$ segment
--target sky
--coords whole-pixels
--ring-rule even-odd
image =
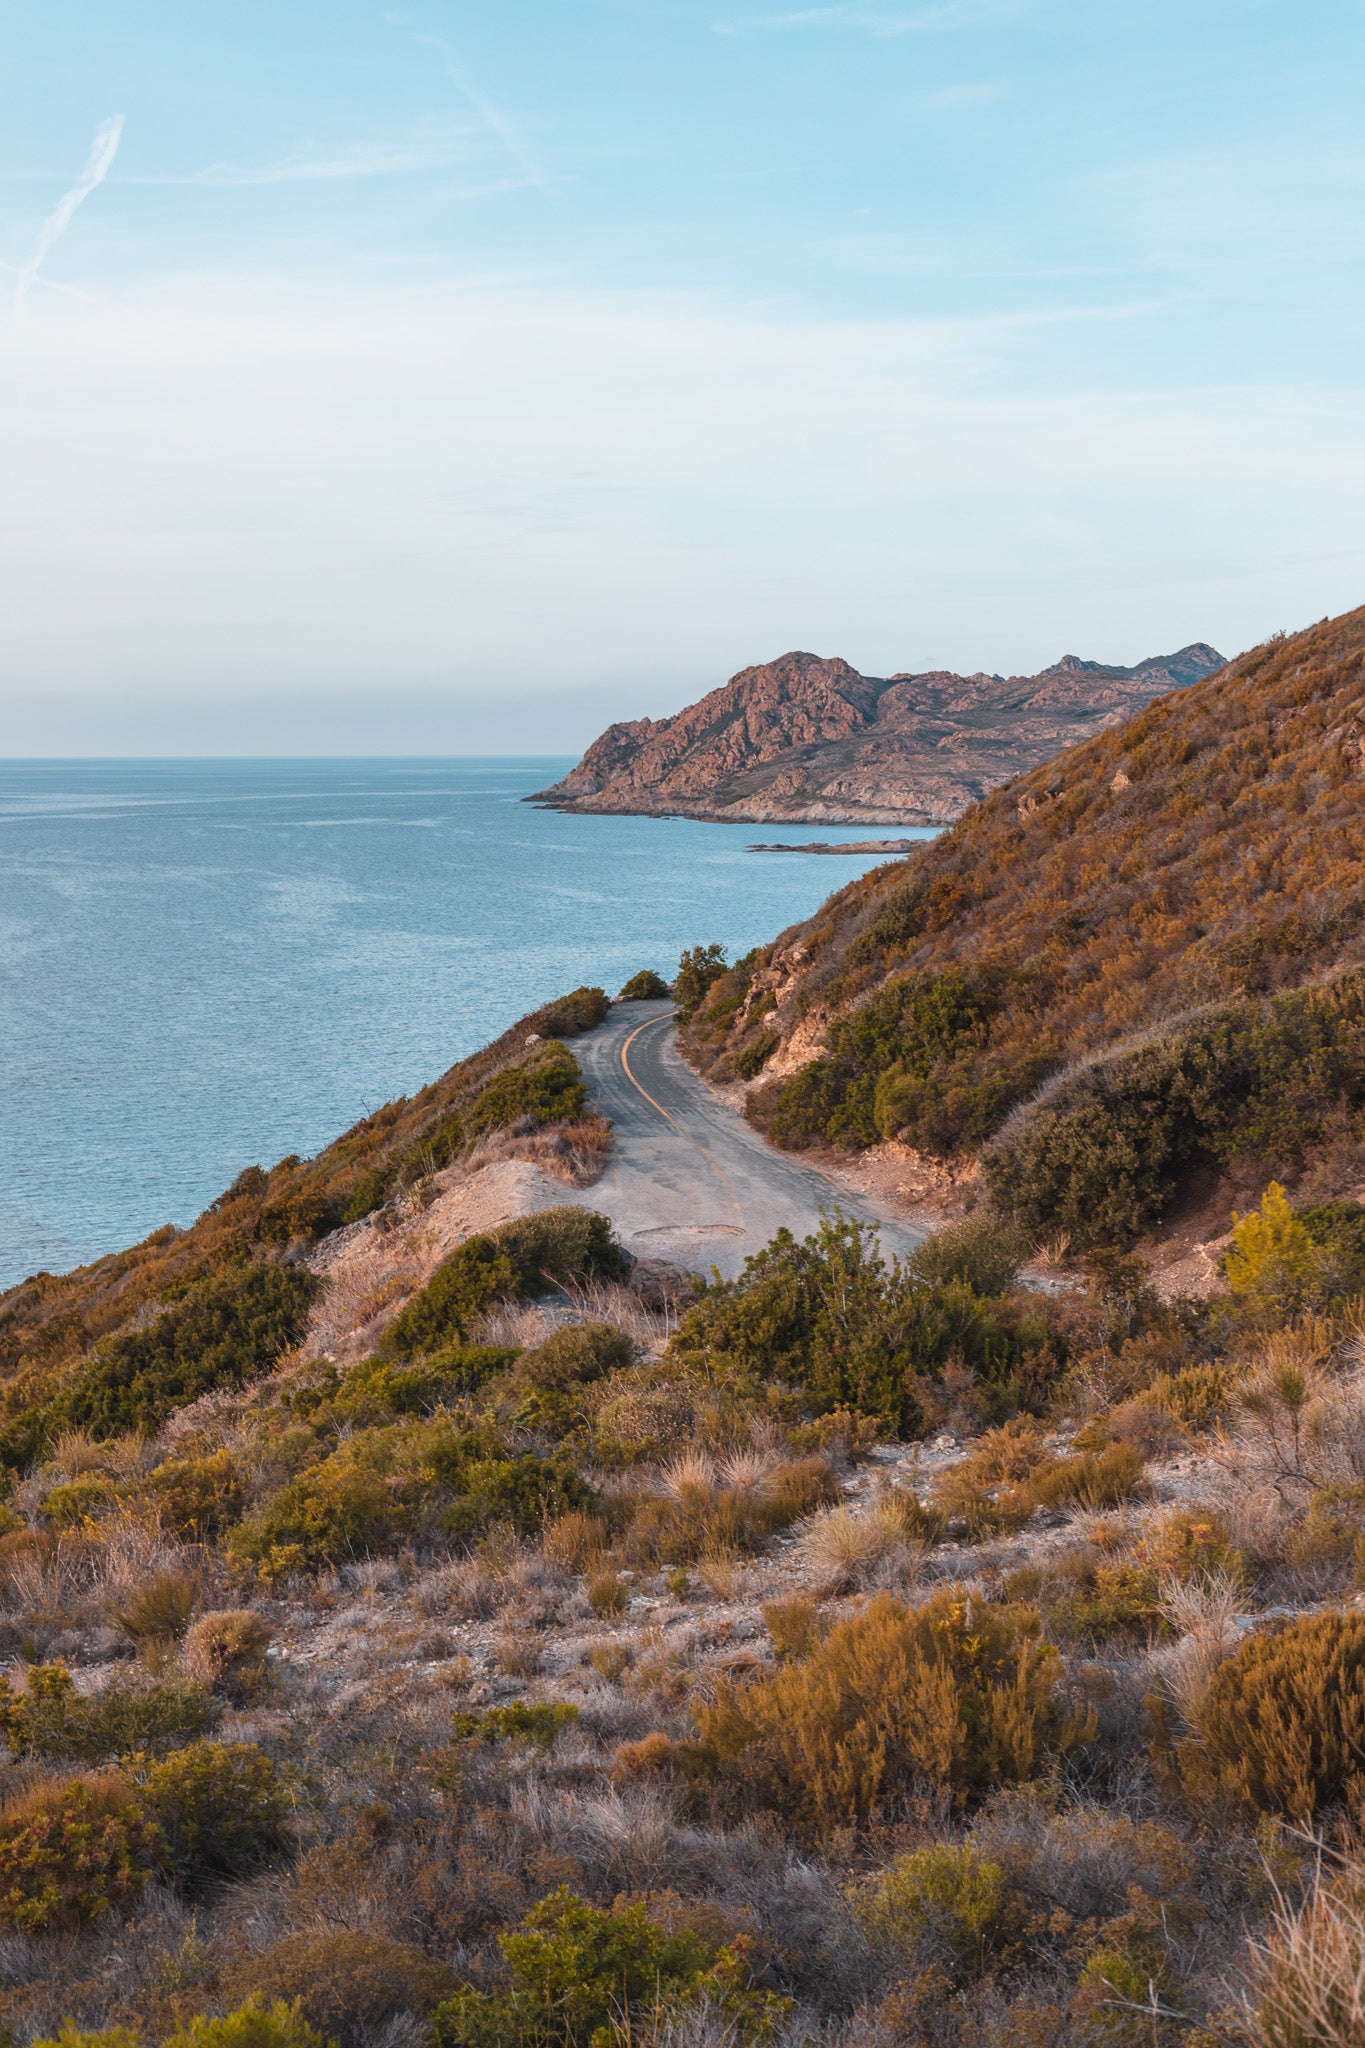
[[[1365,0],[834,0],[509,0],[382,6],[339,0],[9,0],[0,23],[0,755],[577,752],[611,718],[670,712],[746,665],[803,647],[878,674],[941,667],[1026,674],[1066,653],[1127,663],[1204,638],[1228,653],[1365,601]]]

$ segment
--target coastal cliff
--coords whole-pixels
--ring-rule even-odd
[[[942,825],[1011,776],[1049,760],[1058,751],[1128,718],[1155,698],[1200,680],[1223,666],[1223,656],[1202,641],[1127,669],[1067,656],[1035,676],[959,675],[939,670],[881,678],[862,675],[846,661],[797,651],[738,673],[728,683],[672,717],[618,722],[600,736],[568,776],[527,800],[565,810],[623,814],[678,814],[736,822]]]

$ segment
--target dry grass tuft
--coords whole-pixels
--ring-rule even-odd
[[[921,1519],[917,1504],[908,1497],[888,1488],[861,1511],[845,1503],[827,1508],[808,1518],[798,1529],[798,1549],[802,1561],[822,1575],[833,1591],[871,1585],[892,1566],[905,1578],[917,1578],[927,1546],[919,1533]]]
[[[1365,2041],[1365,1898],[1354,1869],[1327,1879],[1320,1864],[1305,1900],[1295,1909],[1281,1896],[1277,1901],[1268,1936],[1252,1946],[1252,1977],[1245,2003],[1250,2034],[1260,2048],[1360,2048]]]

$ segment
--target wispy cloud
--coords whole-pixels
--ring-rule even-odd
[[[998,81],[977,81],[933,88],[914,94],[912,102],[916,107],[932,111],[946,111],[971,110],[996,103],[1005,97],[1006,87]]]
[[[1019,12],[1019,0],[944,0],[937,4],[905,11],[846,4],[814,6],[778,13],[745,16],[713,24],[713,32],[724,35],[816,29],[841,30],[885,38],[973,26]]]
[[[105,179],[116,155],[125,119],[120,113],[104,121],[97,130],[84,168],[77,182],[63,196],[41,226],[33,252],[18,273],[15,289],[15,305],[23,305],[46,259],[63,235],[81,204]]]
[[[469,140],[467,131],[423,142],[407,141],[362,145],[327,155],[300,155],[265,164],[217,163],[189,173],[144,176],[128,182],[151,185],[185,185],[238,188],[296,183],[331,182],[411,176],[447,169],[464,153],[460,146]]]
[[[424,33],[415,40],[439,50],[448,77],[485,129],[497,139],[516,164],[527,182],[548,191],[548,181],[509,116],[479,88],[458,60],[448,44],[440,37]]]

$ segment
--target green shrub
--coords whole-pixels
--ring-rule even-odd
[[[1257,1002],[1231,1003],[1130,1053],[1095,1062],[1061,1085],[996,1142],[984,1159],[992,1201],[1033,1233],[1062,1227],[1077,1247],[1128,1243],[1165,1212],[1193,1171],[1248,1160],[1288,1174],[1341,1114],[1365,1107],[1365,972],[1356,970],[1328,983]],[[1322,1226],[1326,1240],[1335,1225],[1331,1218]]]
[[[143,1808],[162,1832],[169,1870],[191,1890],[212,1882],[243,1877],[273,1861],[285,1849],[292,1802],[270,1758],[256,1744],[202,1742],[193,1743],[158,1764],[131,1767],[141,1778]]]
[[[540,1344],[521,1354],[508,1376],[509,1382],[525,1389],[556,1393],[589,1383],[633,1363],[635,1348],[631,1339],[613,1325],[598,1322],[563,1326]]]
[[[415,1946],[379,1934],[349,1931],[309,1932],[288,1937],[261,1954],[235,1959],[222,1974],[226,1995],[234,2000],[253,1992],[260,1999],[289,2003],[304,2019],[341,2048],[368,2048],[377,2034],[408,2015],[423,2019],[457,1987],[451,1971]]]
[[[569,1703],[532,1703],[516,1700],[507,1705],[478,1713],[457,1710],[452,1716],[452,1728],[457,1739],[489,1744],[504,1740],[524,1740],[545,1752],[551,1748],[564,1728],[578,1722],[578,1708]]]
[[[604,1020],[609,1013],[610,1003],[603,989],[595,986],[583,986],[546,1006],[526,1022],[534,1023],[542,1038],[567,1038],[592,1030]]]
[[[431,1416],[439,1407],[462,1401],[512,1364],[519,1354],[515,1347],[455,1345],[425,1357],[418,1365],[398,1365],[377,1356],[363,1361],[342,1379],[331,1397],[318,1400],[317,1409],[352,1425],[367,1426],[406,1416]],[[302,1398],[296,1397],[295,1409],[298,1413]]]
[[[43,1498],[42,1511],[45,1518],[59,1528],[73,1527],[117,1508],[126,1494],[128,1488],[104,1472],[83,1473],[71,1481],[52,1487]]]
[[[744,1685],[721,1680],[714,1702],[697,1710],[702,1745],[743,1795],[817,1832],[868,1820],[907,1792],[939,1788],[962,1802],[1002,1784],[1026,1781],[1052,1757],[1088,1733],[1090,1723],[1066,1717],[1057,1698],[1063,1667],[1056,1651],[1040,1641],[1040,1616],[1028,1607],[969,1602],[944,1592],[913,1611],[884,1594],[829,1632],[806,1658]]]
[[[479,1093],[468,1114],[468,1127],[476,1136],[491,1129],[508,1127],[526,1119],[537,1125],[570,1120],[582,1113],[587,1103],[587,1091],[576,1060],[564,1045],[552,1041],[519,1063],[504,1070]]]
[[[887,1434],[914,1435],[923,1421],[922,1393],[949,1365],[964,1367],[979,1381],[984,1405],[1008,1408],[1018,1389],[1033,1393],[1057,1371],[1044,1310],[1031,1304],[984,1304],[963,1284],[929,1285],[898,1263],[888,1266],[877,1250],[872,1229],[835,1211],[801,1244],[783,1229],[763,1251],[749,1258],[737,1280],[715,1282],[683,1317],[669,1350],[683,1362],[720,1361],[761,1381],[800,1387],[818,1410],[851,1409],[876,1417]]]
[[[911,1254],[907,1267],[917,1277],[934,1284],[963,1283],[982,1298],[1005,1295],[1014,1286],[1020,1265],[1028,1258],[1031,1248],[1027,1236],[1008,1220],[984,1210],[955,1225],[950,1225],[930,1234]]]
[[[624,1255],[612,1238],[607,1218],[570,1204],[511,1220],[492,1232],[472,1236],[441,1265],[423,1290],[412,1299],[386,1333],[384,1349],[409,1358],[463,1341],[477,1318],[500,1300],[543,1294],[562,1280],[594,1277],[622,1279],[628,1266]]]
[[[237,2010],[223,2017],[197,2016],[162,2043],[162,2048],[331,2048],[324,2036],[308,2022],[298,2003],[290,2005],[278,2000],[267,2008],[254,1996]]]
[[[125,1780],[113,1773],[74,1778],[57,1787],[45,1786],[6,1806],[0,1817],[0,1923],[35,1932],[85,1925],[134,1902],[164,1864],[165,1848],[157,1826],[142,1812]]]
[[[222,1710],[203,1687],[175,1676],[150,1680],[116,1679],[97,1693],[79,1695],[66,1667],[58,1663],[30,1667],[26,1692],[16,1692],[8,1678],[0,1675],[0,1724],[12,1753],[95,1764],[133,1752],[165,1750],[206,1732]]]
[[[264,1373],[283,1350],[303,1337],[308,1309],[321,1283],[307,1269],[265,1262],[236,1269],[198,1284],[146,1328],[107,1341],[81,1371],[59,1402],[60,1421],[106,1439],[131,1430],[151,1434],[170,1413],[208,1391],[249,1381]]]
[[[271,1576],[290,1569],[310,1569],[388,1551],[406,1541],[448,1539],[467,1541],[498,1522],[526,1534],[567,1510],[594,1507],[597,1496],[563,1460],[507,1450],[494,1429],[468,1426],[457,1416],[439,1414],[429,1421],[410,1421],[358,1431],[327,1458],[309,1466],[228,1535],[228,1549],[261,1565]]]
[[[634,1001],[661,1000],[668,997],[672,992],[668,984],[653,969],[643,969],[631,977],[622,988],[617,1001]]]
[[[903,1856],[851,1896],[855,1915],[864,1932],[876,1945],[906,1959],[932,1961],[959,1977],[984,1968],[993,1939],[1002,1928],[1008,1893],[1004,1867],[980,1855],[972,1845],[941,1842]]]
[[[563,1436],[571,1429],[581,1411],[577,1397],[583,1387],[633,1363],[636,1347],[622,1331],[605,1323],[564,1326],[539,1346],[522,1353],[496,1385],[499,1412],[510,1414],[518,1425]]]
[[[1010,1107],[1034,1089],[1056,1063],[1045,1045],[1021,1054],[999,1055],[991,1052],[992,1027],[1013,989],[1008,979],[993,971],[972,975],[954,967],[941,974],[895,977],[829,1027],[824,1053],[797,1073],[754,1094],[747,1111],[776,1144],[797,1148],[823,1142],[863,1147],[897,1135],[920,1150],[944,1157],[977,1143],[996,1127]]]
[[[1215,1674],[1193,1716],[1193,1734],[1181,1747],[1181,1764],[1192,1787],[1240,1798],[1262,1811],[1284,1814],[1306,1827],[1320,1808],[1358,1799],[1365,1786],[1365,1615],[1328,1612],[1305,1616],[1279,1629],[1263,1629],[1250,1636]]]
[[[511,1989],[494,1994],[465,1987],[434,2014],[434,2048],[608,2048],[624,2027],[650,2034],[655,2024],[683,2005],[708,1998],[722,2007],[739,2041],[751,2040],[785,2012],[785,2003],[750,1991],[743,1966],[734,1950],[719,1949],[690,1930],[667,1934],[651,1920],[642,1902],[619,1903],[609,1912],[600,1912],[563,1887],[536,1905],[518,1931],[498,1936],[510,1972]]]

